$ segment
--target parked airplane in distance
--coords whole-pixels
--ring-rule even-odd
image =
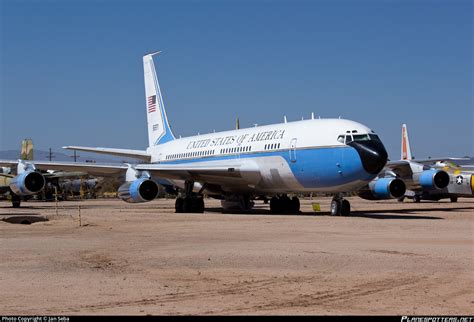
[[[41,172],[35,167],[33,159],[33,144],[32,139],[26,139],[22,141],[21,159],[12,164],[8,167],[0,167],[0,194],[4,194],[9,193],[11,198],[12,206],[15,208],[20,207],[21,201],[35,195],[42,194],[46,200],[52,200],[54,193],[54,187],[60,188],[59,185],[60,180],[67,178],[80,177],[86,176],[88,173],[80,172],[71,172],[55,171],[49,170]],[[14,164],[16,167],[15,174],[13,174],[12,167]]]
[[[147,123],[149,147],[145,150],[138,150],[69,146],[64,148],[69,149],[123,156],[141,159],[147,163],[115,165],[62,162],[34,162],[37,168],[85,171],[92,175],[105,176],[116,176],[125,174],[126,181],[119,189],[118,194],[121,199],[128,202],[146,202],[154,199],[158,192],[157,182],[169,189],[179,188],[180,194],[175,203],[176,212],[204,212],[203,194],[222,200],[223,208],[251,209],[254,199],[271,197],[270,206],[272,211],[299,212],[300,205],[297,197],[289,198],[288,194],[315,192],[332,194],[331,215],[349,215],[351,206],[342,193],[356,191],[365,186],[369,192],[382,196],[401,197],[405,191],[392,186],[400,187],[404,183],[395,178],[380,179],[374,185],[366,186],[386,165],[387,153],[381,141],[374,131],[362,124],[344,119],[311,119],[207,134],[177,139],[171,129],[164,106],[153,59],[158,52],[143,56]],[[9,165],[12,161],[0,161],[0,165]]]
[[[454,157],[438,158],[432,159],[432,158],[417,160],[413,158],[406,124],[402,124],[402,159],[422,164],[426,166],[446,172],[449,176],[449,181],[446,187],[434,189],[412,190],[407,190],[404,196],[412,198],[414,202],[420,202],[420,200],[433,200],[437,201],[441,199],[445,199],[449,198],[452,202],[456,202],[459,197],[474,197],[474,171],[468,167],[457,166],[454,161],[469,160],[468,158],[452,158]],[[404,197],[398,198],[402,202]]]
[[[435,162],[443,161],[464,160],[464,158],[454,158],[448,157],[442,158],[414,159],[411,151],[406,124],[402,124],[402,130],[401,153],[401,160],[397,161],[389,161],[385,167],[380,173],[379,176],[369,183],[369,186],[373,185],[380,180],[385,180],[388,178],[397,178],[403,180],[407,190],[399,197],[392,197],[402,201],[407,196],[411,197],[415,202],[419,202],[422,198],[427,199],[436,200],[435,198],[448,198],[452,197],[454,202],[457,198],[458,194],[447,195],[449,189],[456,191],[461,187],[453,187],[454,183],[453,176],[447,172],[445,168],[441,169],[435,166]],[[372,200],[385,199],[373,194],[368,191],[361,190],[358,195],[363,198]],[[463,188],[468,187],[469,194],[472,194],[471,185],[472,180],[466,178]]]

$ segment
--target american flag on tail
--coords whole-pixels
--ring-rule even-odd
[[[148,109],[148,113],[156,112],[156,95],[154,95],[149,97],[148,96],[147,105]]]

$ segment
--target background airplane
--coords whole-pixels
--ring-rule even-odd
[[[377,177],[368,186],[374,185],[380,180],[385,180],[388,178],[396,178],[400,179],[405,183],[406,191],[399,197],[389,196],[395,198],[402,202],[405,197],[411,197],[415,202],[419,202],[423,198],[433,200],[438,200],[441,198],[452,198],[452,201],[456,201],[458,196],[468,196],[472,195],[472,178],[462,174],[462,184],[457,184],[453,174],[448,172],[446,167],[439,168],[434,163],[444,161],[467,160],[464,158],[454,158],[450,157],[422,159],[414,159],[411,151],[407,128],[403,123],[402,128],[401,155],[401,160],[395,161],[389,161]],[[372,200],[376,200],[385,199],[376,194],[363,190],[358,193],[361,198]]]
[[[398,198],[402,202],[405,196],[412,198],[414,202],[420,202],[420,200],[437,200],[449,198],[452,202],[456,202],[459,197],[474,197],[474,169],[470,168],[470,166],[458,166],[455,162],[466,160],[471,160],[468,158],[457,158],[453,157],[420,159],[420,160],[414,159],[411,148],[406,124],[402,124],[402,150],[401,154],[402,160],[409,160],[411,163],[415,161],[420,164],[426,165],[434,169],[437,169],[448,173],[449,177],[448,184],[442,188],[428,188],[420,190],[407,190],[404,197]]]
[[[158,53],[143,56],[147,123],[149,147],[145,150],[138,150],[71,146],[65,147],[69,149],[123,156],[141,159],[146,163],[114,165],[61,162],[35,162],[33,166],[43,169],[58,169],[66,171],[81,171],[100,176],[117,176],[125,173],[126,181],[118,190],[119,197],[126,202],[145,202],[153,200],[158,192],[157,180],[168,189],[180,188],[180,194],[175,203],[176,212],[204,212],[203,194],[221,199],[223,208],[251,209],[255,198],[271,197],[270,205],[271,211],[285,211],[298,212],[300,207],[297,196],[290,198],[289,194],[320,192],[333,194],[331,205],[331,215],[349,215],[351,206],[342,193],[356,191],[364,187],[370,192],[382,196],[400,197],[405,192],[403,182],[396,178],[379,179],[375,184],[368,186],[369,182],[376,177],[387,161],[387,153],[381,141],[373,130],[357,122],[341,119],[314,119],[247,128],[176,139],[168,122],[152,57]],[[11,161],[1,161],[0,165],[10,165]]]
[[[41,197],[46,200],[52,200],[56,191],[63,196],[63,187],[72,194],[76,193],[80,188],[80,184],[85,182],[85,188],[89,191],[95,188],[98,180],[94,179],[80,180],[82,179],[70,180],[69,179],[65,182],[60,181],[67,178],[74,178],[87,176],[87,173],[78,171],[67,171],[69,172],[51,170],[41,171],[35,168],[33,159],[34,155],[33,143],[31,139],[24,139],[22,142],[20,155],[21,159],[12,163],[7,167],[0,167],[0,194],[4,194],[9,193],[14,208],[20,207],[22,200],[25,200],[35,195],[42,195]]]

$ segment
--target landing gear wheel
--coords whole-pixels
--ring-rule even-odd
[[[330,209],[330,213],[332,216],[336,216],[340,215],[341,211],[341,204],[340,200],[336,199],[333,199],[331,202]]]
[[[300,202],[298,198],[297,197],[289,198],[285,195],[283,195],[279,197],[272,197],[270,201],[270,208],[271,212],[276,213],[280,212],[287,213],[299,213],[300,209]]]
[[[279,211],[281,207],[280,206],[280,199],[276,197],[272,197],[270,201],[270,208],[271,212],[275,212],[274,213]]]
[[[19,208],[21,203],[21,197],[20,197],[15,194],[11,193],[11,197],[12,205],[13,208]]]
[[[351,209],[350,208],[350,202],[344,199],[341,201],[341,205],[340,214],[342,216],[349,216],[350,214]]]
[[[178,213],[183,213],[184,211],[184,199],[181,197],[177,197],[175,203],[175,212]]]
[[[187,197],[183,198],[183,204],[182,208],[184,213],[203,213],[204,211],[204,202],[202,197],[193,196],[191,197]]]
[[[291,200],[291,205],[292,211],[297,212],[297,214],[300,210],[300,203],[299,198],[295,197],[294,196]]]
[[[451,197],[450,200],[453,204],[454,203],[458,201],[458,197]]]
[[[184,196],[177,198],[175,204],[175,209],[176,213],[204,213],[204,201],[202,195],[193,192],[194,182],[192,181],[185,181]]]
[[[199,213],[203,213],[204,211],[204,201],[202,197],[198,197],[196,200],[196,212]]]

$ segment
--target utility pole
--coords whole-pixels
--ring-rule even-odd
[[[49,161],[52,161],[53,158],[55,158],[54,153],[53,155],[52,150],[53,149],[49,148],[49,152],[48,157]]]
[[[74,162],[77,162],[77,158],[81,157],[78,155],[77,154],[76,150],[74,150],[74,152],[73,156],[69,156],[74,159]]]

